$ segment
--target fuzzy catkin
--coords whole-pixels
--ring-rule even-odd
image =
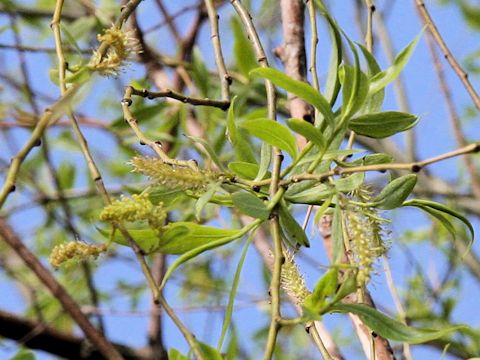
[[[124,66],[131,54],[138,53],[140,48],[136,39],[128,32],[123,31],[115,26],[113,26],[106,30],[103,35],[97,35],[98,41],[108,45],[107,53],[102,56],[98,51],[94,51],[92,59],[89,64],[90,69],[99,73],[104,76],[117,76]]]
[[[292,253],[286,251],[285,256],[285,261],[282,266],[281,277],[281,287],[291,298],[295,300],[296,304],[301,305],[305,302],[306,297],[310,294],[306,286],[305,281],[296,264]]]
[[[152,204],[147,194],[132,195],[130,199],[122,195],[119,199],[114,201],[109,205],[104,208],[100,215],[101,221],[120,222],[125,221],[129,222],[142,221],[147,221],[152,228],[159,230],[164,224],[166,217],[166,213],[161,202],[157,205]]]
[[[79,260],[85,260],[91,257],[96,258],[102,253],[108,249],[106,244],[95,245],[97,244],[89,244],[79,241],[75,241],[73,242],[69,242],[65,244],[61,244],[54,247],[49,257],[49,262],[54,268],[58,268],[60,265],[69,260],[76,258]]]
[[[197,169],[181,166],[176,166],[164,163],[162,160],[153,158],[143,157],[135,157],[131,160],[134,170],[132,171],[141,173],[149,177],[155,183],[171,189],[196,190],[204,189],[209,183],[217,179],[220,174],[212,171]]]

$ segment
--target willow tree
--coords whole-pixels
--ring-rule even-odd
[[[34,348],[63,358],[160,359],[322,358],[327,359],[362,358],[385,359],[433,356],[434,351],[463,359],[480,354],[480,344],[471,299],[478,289],[480,266],[474,241],[474,226],[480,213],[480,181],[476,156],[480,145],[468,120],[477,118],[480,100],[461,61],[451,49],[431,11],[435,4],[356,1],[341,4],[318,1],[193,1],[188,3],[127,1],[49,1],[26,2],[9,0],[0,5],[2,58],[1,81],[2,186],[0,193],[0,255],[3,278],[0,335],[9,340],[1,351],[19,358],[35,358]],[[477,8],[462,0],[442,9],[457,22],[478,30]],[[428,89],[437,76],[434,99],[426,104],[422,88],[408,85],[419,80]],[[391,42],[400,42],[398,32],[406,30],[412,37],[396,52]],[[476,73],[475,52],[466,58],[467,69]],[[424,123],[433,123],[448,136],[435,134]],[[403,20],[405,30],[389,24]],[[411,59],[424,67],[415,71]]]

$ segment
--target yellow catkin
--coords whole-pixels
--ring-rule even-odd
[[[75,241],[64,244],[61,244],[54,247],[49,257],[49,262],[54,268],[58,268],[62,264],[67,261],[75,258],[79,260],[85,260],[92,257],[96,259],[99,255],[107,250],[107,244],[101,244],[98,245],[94,244],[89,244],[79,241]]]
[[[286,251],[285,256],[285,261],[282,267],[281,278],[281,287],[291,298],[295,300],[296,304],[301,305],[305,302],[306,297],[310,294],[305,284],[305,281],[298,268],[294,260],[292,253]]]
[[[106,30],[103,35],[97,35],[98,41],[106,44],[109,46],[107,52],[102,56],[98,51],[94,51],[92,59],[90,62],[89,66],[91,70],[96,71],[105,76],[117,76],[118,74],[124,66],[131,54],[139,52],[139,46],[137,40],[128,33],[115,26],[113,26]]]
[[[166,213],[161,202],[157,205],[152,204],[147,194],[140,194],[138,195],[134,195],[130,198],[121,195],[120,199],[114,201],[109,205],[104,208],[100,215],[101,221],[120,222],[125,221],[129,222],[142,221],[147,221],[152,228],[159,230],[164,224],[166,217]]]
[[[212,171],[197,169],[181,166],[176,166],[164,163],[162,160],[153,158],[143,157],[136,157],[131,160],[134,171],[144,174],[157,184],[171,189],[196,190],[204,189],[209,183],[219,178],[220,174]]]

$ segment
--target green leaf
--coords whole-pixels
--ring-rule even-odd
[[[413,41],[403,49],[395,59],[393,64],[386,70],[375,75],[371,80],[369,91],[369,95],[373,95],[387,86],[391,82],[396,79],[408,61],[419,40],[422,33],[418,34]]]
[[[213,243],[224,238],[233,236],[237,234],[240,230],[229,230],[200,225],[192,222],[175,222],[166,226],[160,236],[155,230],[149,228],[127,227],[129,233],[143,251],[147,254],[158,252],[168,254],[182,254],[205,245]],[[119,231],[116,231],[113,238],[113,242],[126,246],[130,245]],[[97,228],[100,233],[109,239],[111,232],[101,228]]]
[[[340,88],[340,84],[338,74],[339,68],[342,61],[342,42],[341,33],[340,29],[333,18],[325,11],[322,10],[322,14],[326,19],[328,24],[332,46],[331,49],[330,57],[325,88],[325,97],[329,103],[333,106],[335,102],[339,92]],[[318,7],[318,1],[317,4]]]
[[[148,191],[149,199],[152,203],[156,205],[161,201],[165,207],[171,206],[177,202],[188,198],[183,189],[175,189],[167,188],[160,186],[152,186]]]
[[[323,151],[326,147],[326,141],[321,131],[310,123],[302,119],[291,118],[286,121],[288,127],[297,133],[303,136],[310,141],[319,147],[320,151]]]
[[[384,89],[382,89],[373,94],[367,95],[366,105],[365,105],[363,113],[373,113],[380,112],[382,108],[385,93]],[[377,74],[381,72],[381,69],[374,56],[370,52],[367,48],[360,44],[356,44],[359,46],[366,61],[368,69],[368,74],[370,79]]]
[[[205,97],[209,97],[209,93],[211,88],[210,83],[210,76],[209,71],[207,67],[203,58],[202,53],[196,45],[193,48],[192,54],[191,69],[190,73],[197,87],[200,92],[201,96]]]
[[[285,195],[285,199],[290,202],[295,203],[315,205],[320,205],[328,198],[332,195],[336,193],[335,188],[329,185],[325,184],[320,184],[314,187],[310,187],[303,191],[295,192],[295,188],[292,186],[286,191]]]
[[[240,230],[232,230],[200,225],[192,222],[176,222],[168,225],[160,237],[161,240],[158,246],[155,250],[157,252],[171,254],[182,254],[205,245],[213,243],[220,239],[237,235]]]
[[[333,128],[334,116],[330,104],[320,93],[308,84],[304,82],[292,79],[284,73],[272,68],[256,68],[250,72],[251,75],[258,76],[269,80],[276,85],[284,89],[288,92],[297,96],[315,107],[325,118],[328,124],[330,124]]]
[[[285,203],[281,201],[279,211],[279,220],[282,231],[285,236],[287,241],[296,249],[301,246],[310,247],[309,241],[302,227],[298,223],[292,215],[289,210]]]
[[[238,69],[244,76],[248,76],[250,71],[258,66],[256,59],[255,52],[251,42],[245,34],[242,26],[239,20],[233,16],[231,24],[233,32],[234,41],[233,48],[235,64]]]
[[[338,282],[338,270],[334,268],[335,269],[331,269],[324,274],[317,283],[312,293],[306,298],[303,306],[308,314],[312,315],[314,314],[318,316],[325,305],[327,297],[334,295],[337,290]]]
[[[343,222],[342,211],[339,204],[337,198],[337,203],[335,207],[332,222],[332,240],[333,246],[332,255],[333,259],[332,263],[336,264],[340,263],[344,254],[344,249],[343,226]]]
[[[237,159],[250,163],[256,163],[255,155],[254,155],[252,150],[252,146],[249,141],[247,135],[242,129],[237,129],[237,126],[235,122],[235,112],[234,114],[235,107],[236,97],[234,97],[231,103],[227,113],[227,134],[230,141],[231,142]]]
[[[21,349],[9,360],[34,360],[36,359],[35,355],[31,350],[27,349]]]
[[[287,127],[284,126],[275,121],[268,119],[257,119],[255,120],[248,120],[243,122],[241,126],[249,131],[253,135],[273,146],[285,151],[290,154],[292,158],[295,158],[297,153],[297,148],[296,141],[294,137]]]
[[[244,262],[250,245],[253,240],[255,232],[252,231],[249,237],[244,246],[238,262],[232,283],[232,286],[230,291],[228,303],[225,312],[221,335],[218,342],[217,346],[217,350],[221,351],[226,334],[230,326],[234,308],[234,304],[237,294],[238,287],[239,285],[241,272],[243,268]],[[233,332],[232,337],[235,337],[235,332]]]
[[[414,174],[409,174],[395,179],[388,184],[372,201],[374,207],[385,210],[390,210],[401,206],[413,190],[416,184],[417,180],[417,176]]]
[[[340,73],[340,77],[342,84],[343,101],[342,108],[343,118],[348,119],[360,109],[364,103],[368,93],[369,81],[366,75],[359,69],[354,68],[348,65],[343,65]],[[356,54],[356,49],[352,47],[354,49]],[[358,55],[355,56],[358,58]]]
[[[263,220],[269,219],[270,212],[264,202],[256,196],[249,192],[239,191],[232,194],[232,198],[234,206],[243,213],[249,216]]]
[[[331,309],[335,312],[350,313],[358,315],[366,326],[377,334],[387,339],[413,344],[418,344],[434,340],[446,336],[451,333],[459,330],[468,329],[466,325],[451,326],[447,327],[445,326],[438,330],[422,328],[413,328],[406,325],[385,315],[374,308],[361,304],[334,304]]]
[[[162,290],[167,281],[178,267],[185,262],[199,255],[204,252],[227,244],[241,237],[249,231],[257,227],[262,221],[257,219],[251,223],[239,230],[228,230],[216,229],[218,235],[221,231],[228,232],[233,232],[233,234],[225,237],[221,237],[216,240],[207,242],[203,245],[192,249],[183,254],[169,266],[165,273],[164,277],[160,286]],[[193,223],[188,223],[198,226],[201,226]]]
[[[402,206],[410,206],[417,207],[423,210],[428,212],[434,216],[435,212],[431,212],[432,209],[451,216],[456,218],[465,224],[469,230],[471,238],[471,242],[473,243],[475,234],[474,229],[472,225],[468,219],[460,213],[453,209],[442,204],[433,201],[427,200],[413,199],[404,202]]]
[[[216,349],[207,344],[202,342],[198,342],[198,344],[205,358],[205,359],[214,360],[223,360],[223,358],[219,351]]]
[[[189,360],[190,358],[182,354],[177,350],[173,348],[170,348],[168,354],[168,359],[171,360]]]
[[[133,227],[126,227],[129,233],[135,241],[145,254],[147,254],[157,251],[160,241],[159,237],[155,231],[149,228],[137,228]],[[127,241],[119,231],[115,231],[112,241],[118,244],[125,246],[129,246],[129,243]],[[111,234],[111,230],[104,229],[97,226],[97,229],[101,234],[107,238],[110,238]]]
[[[418,119],[416,116],[406,113],[390,111],[386,112],[374,113],[362,115],[351,119],[348,126],[351,130],[358,134],[374,138],[384,138],[409,129],[416,125]]]
[[[246,162],[236,161],[238,162],[230,162],[228,165],[229,170],[230,170],[236,175],[237,175],[242,178],[246,179],[253,180],[259,172],[259,165]],[[268,171],[266,175],[267,177],[271,176]],[[262,179],[266,177],[264,175],[264,177]]]
[[[347,177],[343,177],[334,181],[334,184],[337,190],[337,191],[341,192],[346,193],[350,192],[356,189],[361,185],[363,184],[365,176],[365,172],[358,172],[360,173],[355,173],[348,176]]]
[[[205,193],[200,196],[195,204],[195,215],[198,221],[199,220],[201,219],[201,213],[203,209],[212,198],[216,192],[220,189],[220,183],[210,183]]]
[[[210,143],[203,139],[199,137],[189,136],[185,136],[202,152],[210,159],[216,164],[221,171],[225,171],[225,168],[218,157],[216,153],[211,146]],[[200,143],[201,147],[197,145]]]
[[[63,160],[58,169],[58,178],[60,185],[62,189],[71,189],[75,183],[76,167],[71,163]]]
[[[254,180],[257,181],[263,179],[268,172],[268,168],[269,168],[272,156],[272,147],[268,143],[264,142],[261,144],[261,148],[260,161],[258,173]]]

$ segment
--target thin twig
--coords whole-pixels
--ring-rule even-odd
[[[428,11],[424,1],[420,0],[415,0],[416,6],[417,4],[417,9],[425,25],[427,26],[436,42],[441,49],[445,58],[451,66],[454,71],[457,75],[467,91],[471,98],[477,110],[480,110],[480,97],[471,83],[468,77],[468,73],[464,71],[448,47]]]
[[[8,223],[2,218],[0,218],[0,235],[4,240],[36,275],[39,279],[49,290],[52,294],[62,305],[65,310],[74,320],[83,331],[87,337],[102,353],[108,359],[123,359],[122,355],[117,350],[113,345],[106,340],[90,322],[86,316],[82,312],[78,304],[67,292],[60,283],[58,283],[49,270],[45,268],[35,256],[23,243],[17,235],[13,231]]]
[[[446,80],[443,67],[438,57],[431,37],[427,36],[426,40],[433,62],[435,70],[439,83],[440,89],[443,95],[449,116],[450,121],[454,136],[459,147],[460,146],[466,146],[468,143],[463,133],[459,117],[454,104],[449,87]],[[480,200],[480,178],[475,165],[471,157],[464,157],[465,166],[468,173],[469,174],[473,192],[476,198]]]
[[[221,45],[219,30],[219,23],[218,25],[219,16],[216,10],[213,0],[205,0],[205,3],[210,21],[211,27],[211,34],[212,44],[214,49],[215,57],[216,62],[221,85],[222,99],[225,101],[230,101],[230,94],[229,87],[232,82],[232,78],[228,73],[226,68]]]
[[[277,208],[274,208],[271,214],[270,226],[272,235],[274,262],[270,290],[271,299],[272,303],[271,308],[271,319],[264,356],[264,360],[271,359],[275,348],[278,332],[280,328],[279,322],[281,318],[280,282],[282,266],[284,259]],[[251,42],[255,50],[258,63],[263,67],[269,67],[268,61],[251,16],[247,10],[239,0],[231,0],[231,3],[239,16]],[[269,192],[271,198],[273,198],[277,192],[280,179],[280,173],[283,156],[278,148],[273,148],[273,158],[272,177]],[[273,120],[276,120],[276,100],[275,89],[273,85],[270,81],[265,81],[267,100],[268,117]]]

